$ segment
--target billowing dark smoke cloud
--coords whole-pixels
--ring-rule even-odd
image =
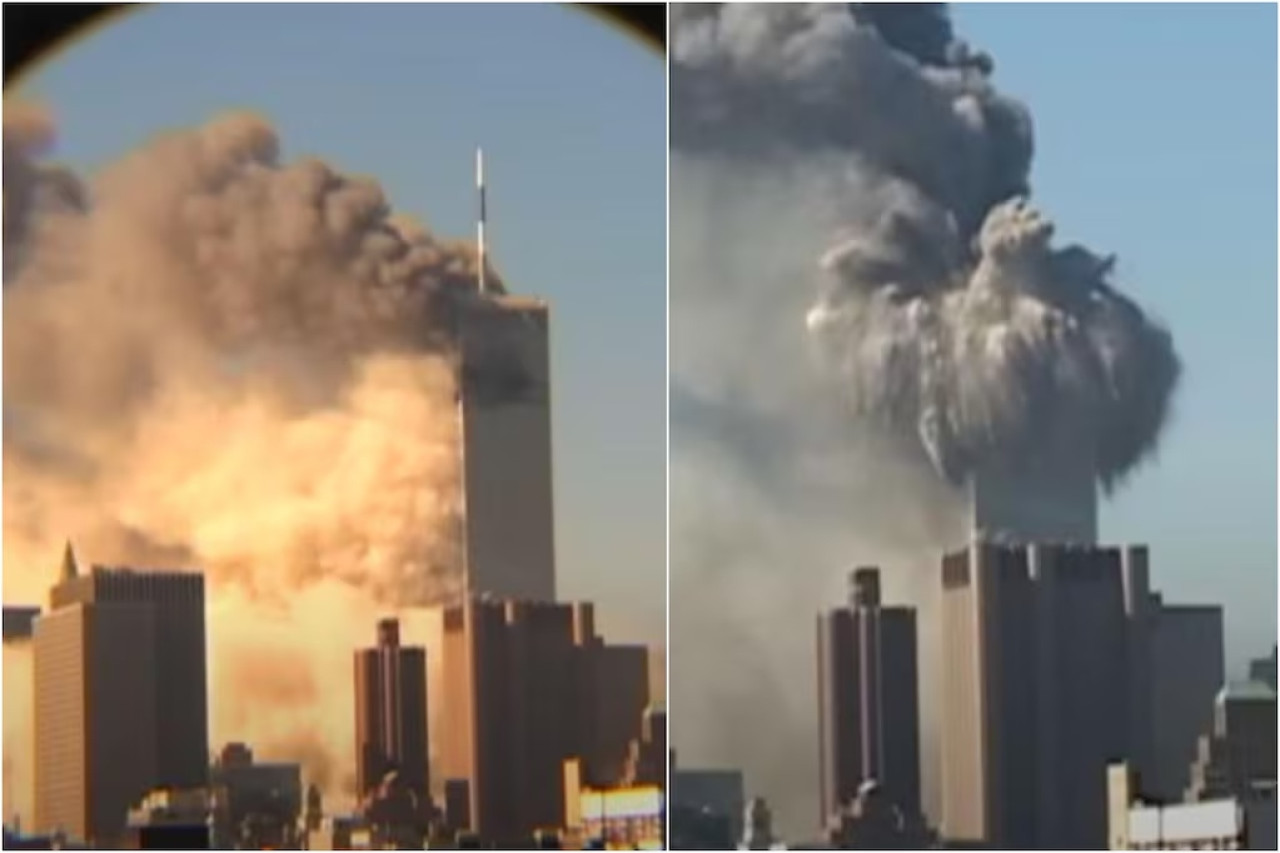
[[[914,431],[940,471],[957,480],[989,457],[1031,459],[1058,445],[1092,465],[1106,486],[1129,470],[1154,447],[1179,370],[1170,337],[1107,283],[1112,261],[1077,246],[1052,248],[1053,227],[1025,201],[1032,142],[1026,109],[995,92],[988,75],[991,64],[952,39],[945,12],[934,6],[702,6],[674,17],[672,145],[695,156],[803,158],[835,154],[848,157],[847,199],[838,197],[845,232],[822,258],[824,280],[808,322],[832,368],[841,374],[854,413]]]
[[[777,656],[776,690],[812,697],[811,670],[810,612],[840,600],[840,566],[869,560],[926,570],[964,531],[956,525],[961,483],[976,471],[1090,470],[1101,488],[1112,488],[1156,449],[1180,371],[1171,336],[1111,284],[1113,260],[1079,246],[1055,247],[1053,225],[1029,204],[1033,135],[1028,109],[994,89],[992,59],[956,39],[946,9],[938,4],[709,4],[671,8],[672,439],[688,459],[673,454],[673,721],[677,747],[726,738],[685,708],[715,719],[710,697],[742,696],[732,659]],[[730,643],[718,644],[704,615],[744,587],[768,588],[780,572],[797,608],[740,609]],[[746,735],[715,755],[742,761],[773,797],[814,781],[781,768]],[[793,754],[813,753],[812,722],[784,725],[786,699],[757,691],[751,704],[759,740],[794,729]],[[912,575],[900,587],[925,605],[932,576]],[[805,631],[785,661],[775,653],[787,632]],[[681,649],[697,645],[706,665],[683,668]],[[932,485],[918,476],[921,461],[935,472]],[[728,484],[754,483],[749,499]],[[712,497],[714,480],[736,497]],[[762,566],[759,555],[772,551],[777,566]],[[751,541],[746,554],[723,543]]]
[[[269,757],[302,735],[328,751],[325,779],[337,781],[350,759],[349,656],[378,615],[446,599],[459,589],[456,386],[451,333],[460,309],[474,296],[476,252],[395,215],[375,181],[343,175],[317,159],[284,160],[273,127],[253,115],[232,115],[157,137],[85,181],[43,159],[52,141],[52,122],[39,109],[6,103],[4,118],[4,541],[6,601],[40,602],[55,575],[63,541],[71,537],[85,562],[199,569],[207,575],[210,599],[215,739],[243,739]]]

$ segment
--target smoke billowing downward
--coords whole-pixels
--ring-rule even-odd
[[[779,637],[810,625],[811,611],[840,602],[840,567],[867,560],[926,569],[964,534],[957,487],[976,471],[1089,470],[1102,490],[1113,488],[1156,448],[1180,371],[1171,336],[1111,285],[1112,261],[1081,246],[1055,246],[1053,224],[1029,204],[1032,125],[1028,109],[994,89],[992,59],[955,38],[945,5],[785,5],[709,4],[673,7],[671,39],[673,438],[684,450],[673,467],[673,649],[699,645],[709,664],[699,672],[672,661],[676,746],[725,738],[686,712],[745,691],[721,687],[734,669],[729,659],[711,663],[715,638],[705,620],[709,597],[732,600],[736,587],[783,585],[799,604],[789,612],[741,609],[725,655],[744,656],[743,633],[760,638],[760,658],[778,655]],[[813,789],[814,775],[785,778],[757,741],[786,728],[787,714],[762,712],[760,729],[728,746],[765,787]],[[801,694],[802,715],[813,716],[811,677],[789,674],[812,669],[812,638],[806,630],[774,672],[776,691]],[[890,578],[916,600],[926,599],[931,575]],[[814,754],[813,722],[805,719],[789,751]],[[763,538],[778,555],[773,566],[760,565],[759,556]],[[737,497],[712,496],[717,481]]]
[[[1112,261],[1079,246],[1053,247],[1053,225],[1026,202],[1032,143],[1030,118],[1022,106],[998,94],[990,84],[991,61],[953,39],[944,8],[863,4],[776,8],[698,7],[675,17],[672,136],[677,149],[698,157],[792,160],[847,158],[847,173],[829,189],[841,230],[823,255],[816,303],[807,316],[809,329],[831,369],[839,374],[854,415],[913,430],[939,471],[956,480],[992,456],[1027,464],[1057,445],[1086,457],[1105,486],[1125,474],[1154,447],[1179,370],[1170,337],[1107,283]]]
[[[6,601],[40,601],[54,579],[62,541],[72,538],[85,561],[204,571],[211,599],[213,738],[247,738],[268,755],[276,748],[309,754],[312,773],[335,787],[351,761],[350,653],[380,613],[439,601],[458,590],[457,422],[450,333],[457,308],[474,292],[476,253],[392,215],[381,189],[371,180],[344,176],[316,159],[282,160],[274,129],[254,115],[233,115],[155,138],[86,181],[42,160],[52,140],[52,122],[30,106],[6,104],[4,119],[4,541]]]

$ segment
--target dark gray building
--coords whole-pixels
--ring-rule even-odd
[[[1273,691],[1277,690],[1277,648],[1273,646],[1270,656],[1251,660],[1249,671],[1249,680],[1263,683],[1269,685]]]
[[[942,835],[949,842],[1026,849],[1100,849],[1107,841],[1106,767],[1126,752],[1130,724],[1126,613],[1121,550],[1081,546],[1006,546],[977,541],[967,549],[944,556],[942,566],[942,661],[941,665]]]
[[[819,616],[817,636],[821,823],[825,825],[853,803],[866,782],[876,782],[883,801],[914,819],[920,812],[920,765],[916,622],[914,609],[881,605],[879,571],[865,566],[850,573],[850,599],[847,605]]]
[[[1153,752],[1147,766],[1138,768],[1144,793],[1159,801],[1174,802],[1180,799],[1189,782],[1189,767],[1197,752],[1198,739],[1212,726],[1215,699],[1225,680],[1224,624],[1222,608],[1217,606],[1166,605],[1154,595],[1155,613],[1151,627],[1151,677],[1150,724]]]
[[[1191,768],[1191,780],[1186,799],[1195,801],[1226,797],[1250,798],[1261,787],[1274,787],[1277,780],[1277,694],[1269,685],[1259,682],[1232,682],[1223,687],[1215,702],[1212,730],[1201,737],[1196,759]]]
[[[35,619],[40,615],[40,607],[14,606],[3,606],[3,642],[8,643],[29,640],[33,637]]]
[[[426,651],[422,647],[401,647],[398,619],[384,619],[377,624],[377,646],[356,651],[354,672],[356,704],[357,784],[359,798],[366,798],[380,785],[388,772],[396,770],[409,788],[424,800],[429,793]]]

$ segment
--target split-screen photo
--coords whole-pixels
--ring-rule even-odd
[[[585,850],[1276,849],[1278,108],[1277,9],[1273,3],[178,3],[4,5],[2,549],[4,849]]]

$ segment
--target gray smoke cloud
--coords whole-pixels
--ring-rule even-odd
[[[1104,490],[1114,488],[1156,450],[1180,371],[1170,334],[1111,284],[1114,261],[1077,245],[1055,246],[1053,224],[1029,204],[1033,133],[1029,111],[993,86],[994,62],[955,38],[945,7],[938,4],[707,4],[671,8],[672,385],[673,447],[672,685],[676,742],[717,761],[745,764],[752,782],[779,803],[778,816],[807,831],[815,819],[816,748],[811,613],[842,601],[842,566],[880,560],[890,571],[889,590],[931,609],[937,552],[965,537],[959,487],[976,470],[1084,467]],[[738,676],[744,657],[774,661],[766,675]],[[776,587],[766,602],[738,609],[733,598]],[[723,643],[705,614],[714,606],[725,636]],[[742,728],[722,724],[724,716],[747,716]],[[689,647],[698,647],[698,665],[683,665]]]
[[[313,773],[337,785],[351,760],[350,655],[379,615],[446,600],[460,589],[456,381],[452,329],[476,289],[477,255],[472,245],[445,240],[395,213],[374,180],[344,175],[316,158],[285,160],[275,130],[261,117],[239,113],[157,136],[86,180],[46,161],[54,124],[39,108],[6,102],[4,114],[4,596],[10,602],[40,601],[54,580],[63,542],[70,537],[85,562],[196,569],[205,573],[209,593],[214,740],[245,739],[269,757],[305,736],[310,755],[328,755]]]

